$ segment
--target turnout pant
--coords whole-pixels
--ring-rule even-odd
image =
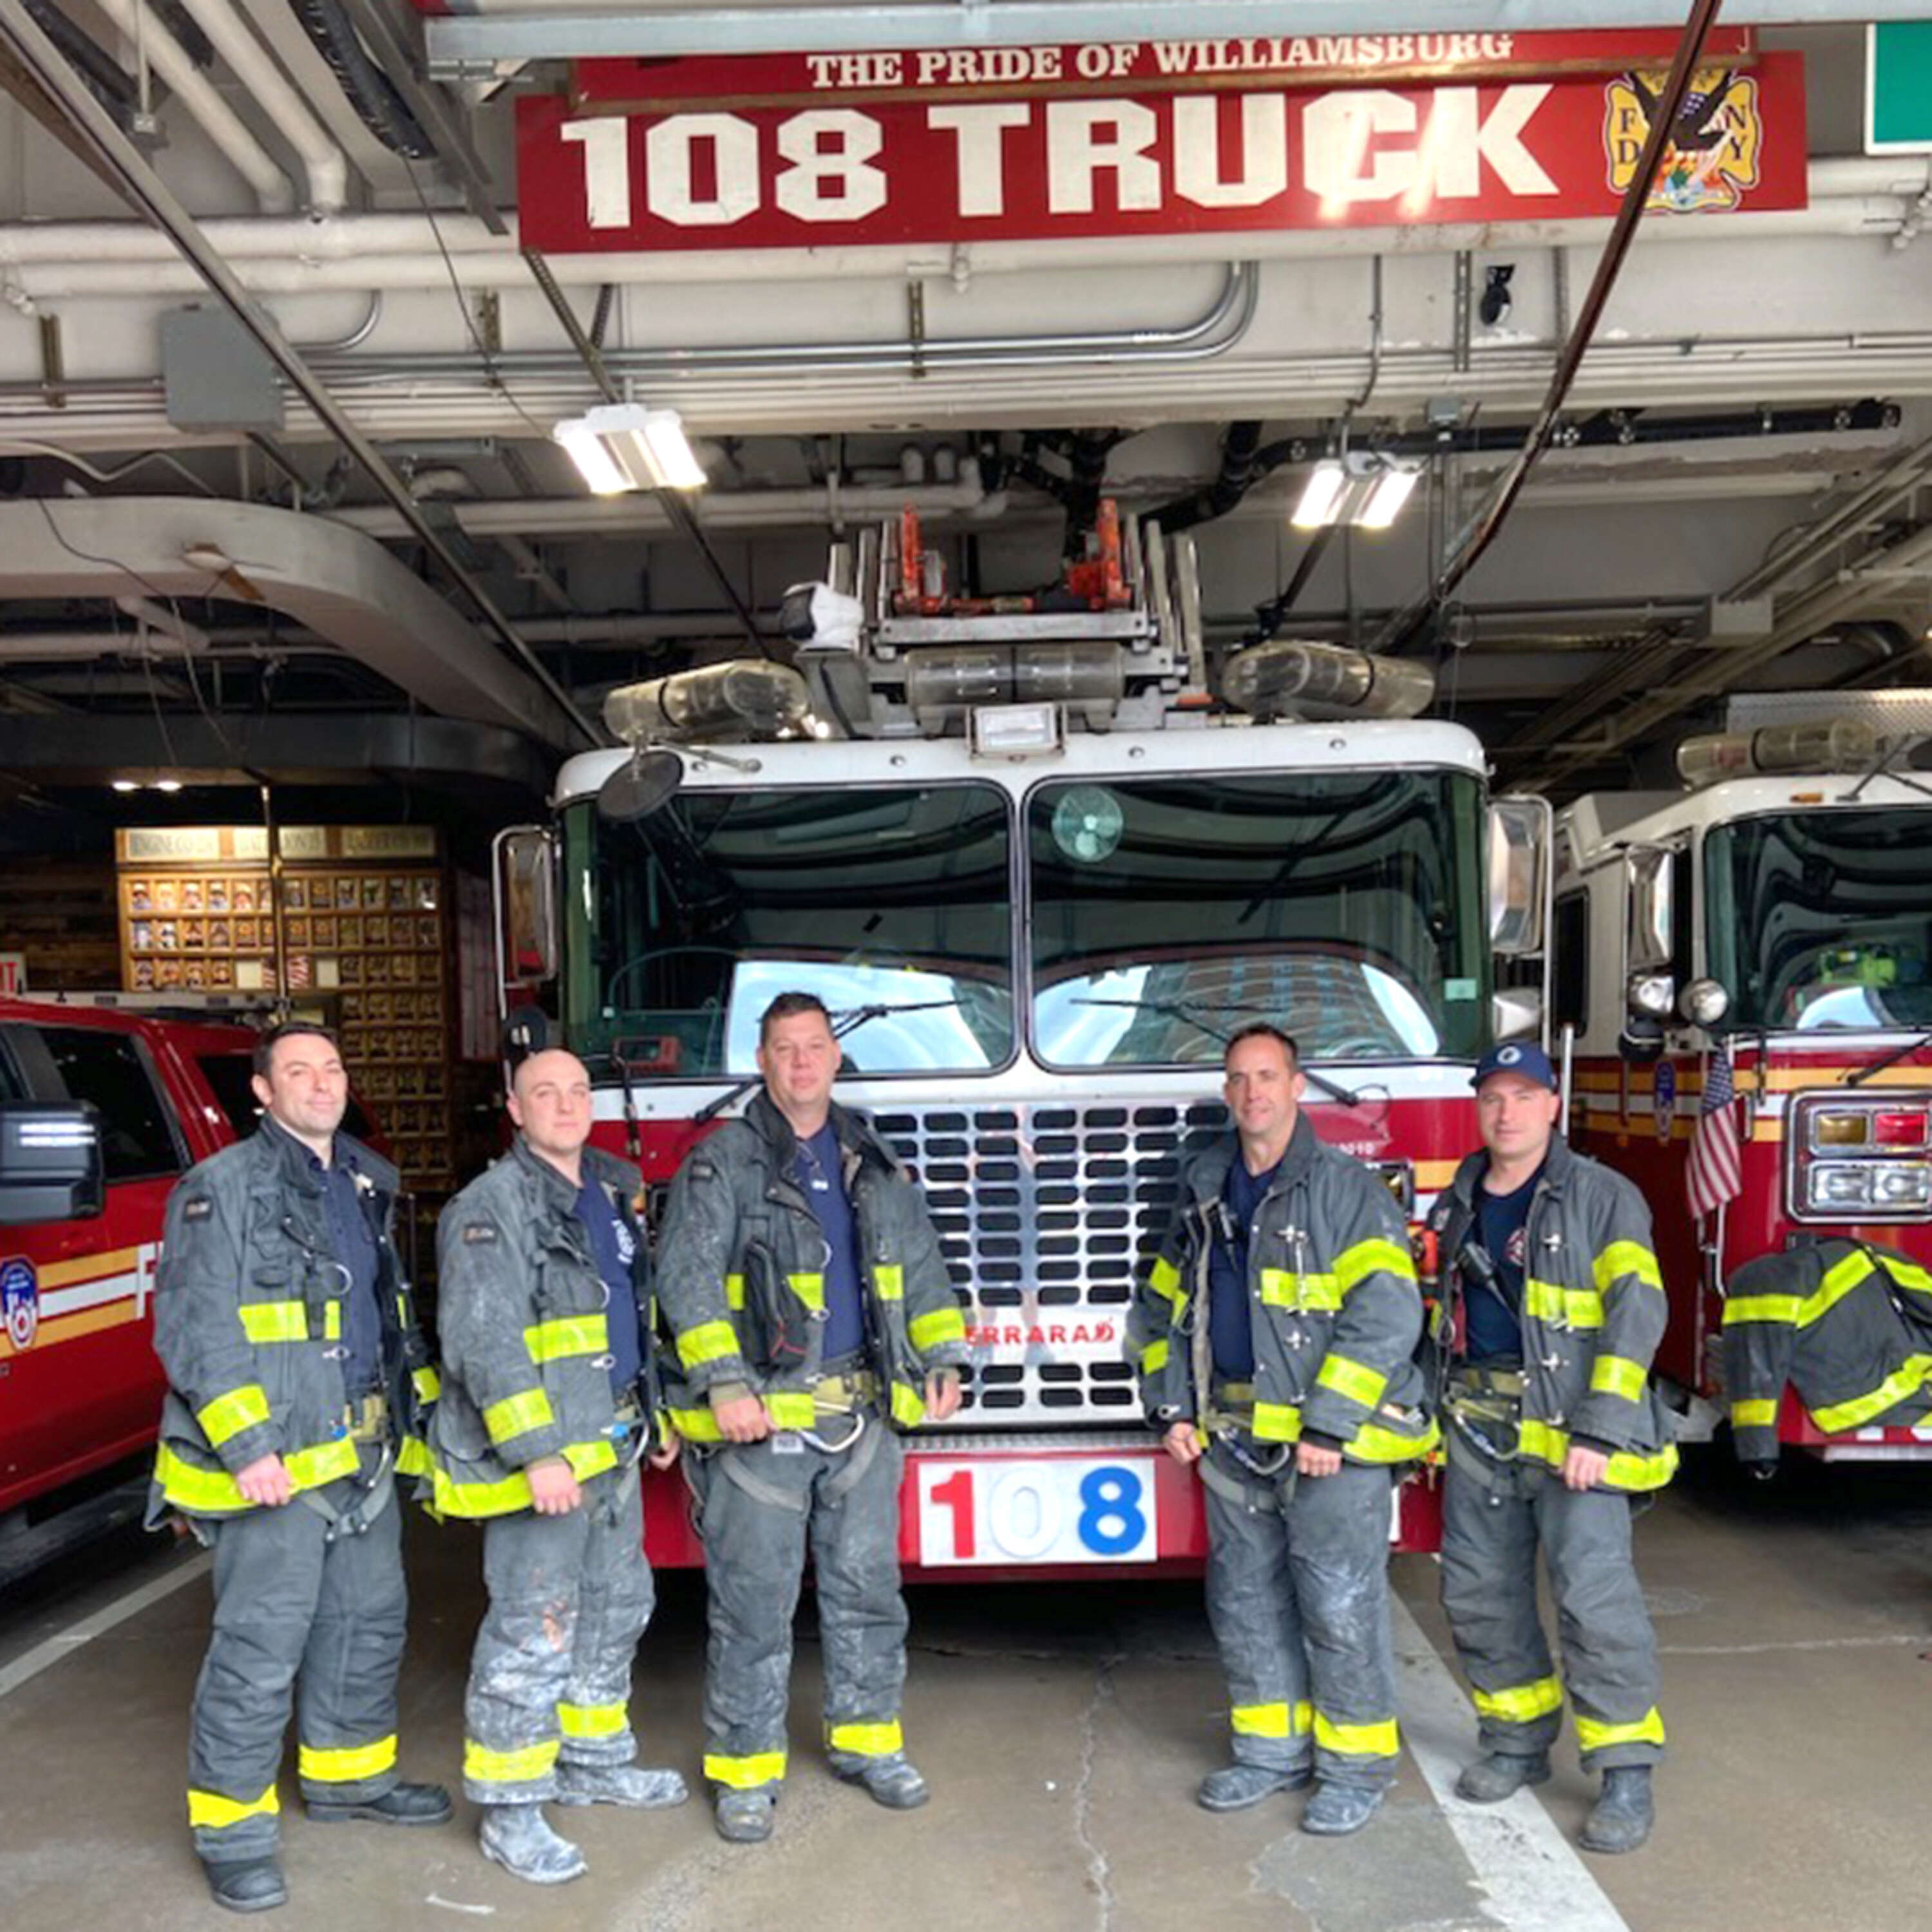
[[[1292,1468],[1269,1481],[1240,1468],[1218,1439],[1201,1464],[1209,1535],[1205,1600],[1230,1694],[1235,1761],[1289,1771],[1312,1763],[1322,1779],[1379,1787],[1394,1777],[1399,1749],[1387,1582],[1391,1477],[1388,1469],[1347,1462],[1332,1477],[1296,1477]]]
[[[547,1516],[528,1510],[487,1520],[484,1526],[484,1575],[489,1601],[474,1645],[465,1698],[464,1795],[484,1805],[538,1803],[556,1796],[558,1762],[599,1766],[626,1765],[637,1756],[628,1711],[633,1656],[655,1606],[653,1578],[643,1552],[640,1477],[635,1465],[586,1480],[580,1506],[566,1514]]]
[[[872,1414],[853,1448],[833,1454],[784,1435],[686,1457],[700,1504],[709,1595],[709,1636],[704,1708],[706,1778],[718,1786],[747,1790],[779,1782],[787,1769],[787,1709],[794,1619],[808,1538],[813,1561],[823,1650],[825,1739],[834,1768],[850,1772],[904,1748],[900,1721],[908,1618],[902,1594],[898,1549],[902,1448],[887,1424]]]
[[[392,1490],[362,1532],[331,1535],[332,1524],[301,1499],[214,1522],[197,1520],[196,1534],[212,1546],[214,1606],[211,1641],[194,1692],[189,1756],[189,1817],[196,1852],[212,1864],[269,1857],[279,1844],[278,1773],[292,1706],[298,1721],[300,1790],[308,1801],[349,1804],[379,1796],[397,1783],[397,1686],[405,1637],[408,1604],[400,1553],[400,1514]],[[327,1484],[319,1496],[339,1515],[352,1510],[362,1492],[351,1480]]]
[[[1531,1756],[1547,1750],[1559,1730],[1564,1687],[1573,1705],[1581,1758],[1586,1769],[1652,1765],[1660,1760],[1665,1732],[1657,1706],[1659,1683],[1654,1636],[1632,1557],[1630,1499],[1618,1491],[1570,1491],[1555,1471],[1520,1460],[1496,1459],[1453,1424],[1449,1430],[1442,1562],[1442,1599],[1460,1658],[1472,1686],[1484,1752]],[[1536,1556],[1540,1545],[1556,1605],[1564,1676],[1556,1678],[1538,1609]]]

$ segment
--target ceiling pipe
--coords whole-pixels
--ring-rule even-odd
[[[266,112],[302,161],[307,182],[308,208],[317,216],[332,216],[340,212],[346,200],[347,166],[346,157],[254,32],[238,15],[230,0],[181,0],[224,61]]]
[[[99,6],[130,44],[140,46],[149,64],[228,161],[246,179],[263,212],[276,215],[292,211],[296,202],[293,184],[144,0],[98,0]],[[134,224],[101,224],[136,232]]]
[[[314,374],[269,316],[253,302],[180,202],[88,91],[20,0],[0,0],[0,34],[134,201],[171,236],[214,292],[382,493],[400,509],[420,542],[460,589],[511,657],[519,661],[568,725],[595,746],[604,737],[518,634],[514,626],[455,552],[379,450]]]

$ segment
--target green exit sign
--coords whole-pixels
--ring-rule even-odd
[[[1932,21],[1880,22],[1868,26],[1864,146],[1868,154],[1932,153]]]

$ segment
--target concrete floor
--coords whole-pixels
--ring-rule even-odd
[[[1569,1750],[1552,1784],[1493,1813],[1437,1802],[1470,1738],[1466,1714],[1442,1666],[1432,1564],[1404,1558],[1395,1565],[1410,1754],[1385,1812],[1358,1839],[1322,1844],[1295,1831],[1296,1798],[1216,1819],[1192,1804],[1192,1784],[1222,1755],[1226,1703],[1194,1585],[934,1588],[916,1592],[908,1730],[937,1795],[922,1813],[890,1816],[828,1776],[817,1747],[817,1648],[805,1616],[795,1690],[794,1769],[771,1845],[740,1849],[717,1840],[700,1802],[670,1814],[557,1813],[591,1858],[590,1876],[552,1893],[522,1886],[479,1858],[469,1807],[438,1832],[316,1827],[284,1811],[291,1905],[270,1922],[286,1929],[420,1926],[486,1918],[532,1932],[724,1932],[739,1927],[843,1932],[854,1925],[1044,1932],[1167,1932],[1184,1923],[1226,1932],[1576,1932],[1922,1927],[1932,1869],[1922,1795],[1932,1731],[1932,1478],[1908,1469],[1836,1475],[1803,1468],[1768,1492],[1694,1468],[1639,1527],[1640,1557],[1664,1646],[1672,1758],[1659,1779],[1664,1820],[1652,1847],[1632,1859],[1580,1861],[1566,1849],[1588,1798]],[[58,1932],[133,1918],[159,1932],[216,1922],[185,1844],[181,1789],[185,1710],[205,1633],[208,1588],[185,1554],[124,1531],[8,1588],[0,1611],[0,1922],[11,1932]],[[410,1538],[416,1610],[403,1698],[405,1772],[455,1781],[466,1654],[478,1604],[474,1534],[418,1522]],[[700,1580],[670,1576],[640,1664],[634,1711],[652,1757],[696,1774],[703,1625]]]

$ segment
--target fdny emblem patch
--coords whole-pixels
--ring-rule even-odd
[[[39,1297],[37,1274],[32,1264],[23,1258],[14,1258],[0,1263],[0,1315],[13,1347],[17,1352],[25,1352],[35,1340],[39,1322]]]
[[[1646,203],[1646,209],[1674,213],[1724,212],[1739,207],[1747,192],[1759,186],[1764,130],[1756,80],[1731,68],[1699,69],[1671,129]],[[1666,79],[1664,74],[1630,71],[1608,82],[1604,135],[1610,185],[1621,194],[1634,177]]]

